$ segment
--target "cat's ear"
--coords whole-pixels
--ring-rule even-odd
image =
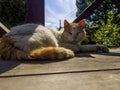
[[[64,20],[64,27],[66,27],[70,25],[68,21],[66,20]]]
[[[85,28],[86,24],[86,20],[84,19],[82,20],[77,24],[82,28]]]

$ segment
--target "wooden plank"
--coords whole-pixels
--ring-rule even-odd
[[[1,37],[5,34],[9,32],[10,30],[6,27],[0,22],[0,37]]]
[[[68,60],[10,60],[1,60],[0,58],[0,77],[22,77],[26,76],[49,75],[61,74],[66,73],[64,74],[73,73],[83,73],[96,72],[107,71],[120,70],[120,48],[113,48],[115,49],[110,49],[110,53],[98,53],[94,54],[90,53],[79,53],[75,55],[77,56],[73,58]]]
[[[27,0],[27,12],[26,19],[27,23],[38,23],[44,25],[45,21],[44,12],[44,0]]]
[[[96,1],[92,1],[94,2],[86,8],[73,22],[78,22],[83,19],[87,19],[93,12],[104,0],[94,0]]]

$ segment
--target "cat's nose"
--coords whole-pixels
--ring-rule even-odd
[[[73,38],[74,42],[77,38],[75,35]]]
[[[73,38],[73,41],[77,41],[77,39],[75,38]]]

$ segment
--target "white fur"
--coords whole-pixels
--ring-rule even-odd
[[[35,24],[25,24],[23,25],[17,26],[13,28],[12,28],[10,33],[6,34],[6,36],[10,37],[10,39],[14,42],[14,46],[26,52],[28,52],[33,49],[41,47],[53,46],[57,47],[58,45],[57,40],[51,31],[47,28],[41,25]]]

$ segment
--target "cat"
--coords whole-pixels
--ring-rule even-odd
[[[95,52],[100,51],[105,52],[109,52],[108,48],[106,46],[100,45],[79,45],[78,43],[82,42],[86,37],[86,33],[84,29],[86,25],[86,20],[84,19],[77,23],[70,23],[66,20],[64,20],[64,26],[60,31],[56,31],[45,27],[41,25],[37,24],[30,23],[16,26],[12,28],[10,32],[3,36],[0,43],[0,54],[2,59],[6,59],[10,60],[14,59],[18,60],[25,59],[65,59],[72,58],[75,56],[75,52]]]
[[[101,52],[103,52],[108,53],[109,51],[108,47],[103,45],[81,45],[81,43],[86,37],[85,27],[86,25],[86,20],[84,19],[82,20],[78,23],[70,23],[66,20],[64,20],[64,25],[63,32],[61,38],[62,38],[60,42],[59,41],[59,45],[64,47],[70,49],[75,52],[98,52],[96,53]]]

